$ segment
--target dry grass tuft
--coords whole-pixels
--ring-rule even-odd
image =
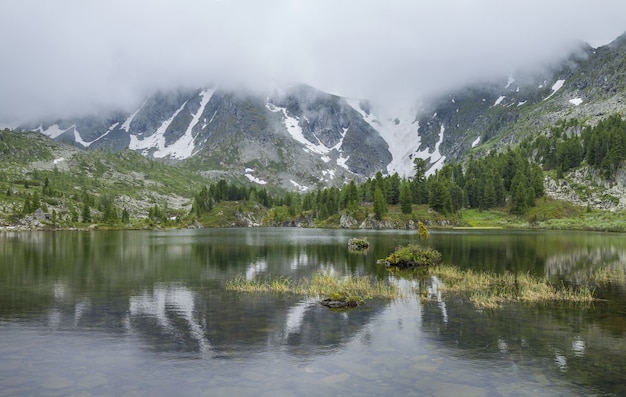
[[[545,278],[532,276],[528,273],[512,273],[498,274],[468,270],[462,271],[454,266],[442,265],[428,269],[430,274],[437,276],[443,281],[443,287],[444,291],[469,293],[469,300],[475,305],[482,308],[493,308],[501,306],[504,302],[518,302],[537,303],[553,301],[591,303],[594,299],[592,290],[586,286],[554,285],[548,282]]]

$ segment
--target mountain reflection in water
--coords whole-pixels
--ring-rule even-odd
[[[238,229],[160,232],[112,232],[4,233],[0,237],[0,395],[66,394],[215,395],[382,395],[626,395],[626,295],[619,285],[600,292],[606,300],[590,305],[508,305],[494,311],[479,311],[460,296],[445,294],[437,277],[422,281],[429,299],[422,304],[414,291],[419,281],[389,279],[409,293],[407,299],[390,302],[376,299],[353,311],[331,311],[314,300],[292,295],[234,293],[225,290],[225,281],[243,274],[247,279],[280,277],[305,278],[319,271],[390,278],[376,262],[399,245],[416,241],[413,232],[391,231],[382,232],[293,229]],[[625,267],[626,244],[623,236],[586,233],[433,233],[426,244],[442,251],[444,261],[462,267],[500,271],[525,269],[553,280],[576,283],[596,267]],[[372,247],[365,253],[352,253],[346,248],[349,237],[366,235]]]

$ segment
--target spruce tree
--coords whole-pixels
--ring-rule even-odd
[[[91,223],[92,220],[90,207],[89,206],[87,203],[83,203],[82,212],[82,222],[85,223]]]
[[[523,215],[526,211],[528,206],[528,194],[525,186],[523,182],[519,181],[514,187],[512,194],[512,202],[511,213],[519,215]]]
[[[434,210],[442,214],[446,214],[452,211],[452,206],[451,199],[447,183],[439,181],[435,181],[432,186],[431,193],[430,207]]]
[[[374,200],[373,205],[374,215],[377,220],[382,220],[384,216],[387,212],[387,206],[385,197],[382,191],[379,187],[376,187],[374,194]]]
[[[121,218],[122,223],[126,223],[125,224],[129,223],[130,219],[130,216],[128,211],[125,207],[122,211]]]
[[[400,195],[399,199],[400,203],[401,211],[404,214],[410,214],[412,211],[412,196],[410,186],[408,182],[403,182],[400,188]]]
[[[400,187],[401,181],[399,176],[396,172],[390,177],[386,178],[385,188],[386,194],[387,203],[393,205],[398,204],[400,196]]]

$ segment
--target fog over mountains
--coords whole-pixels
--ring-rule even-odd
[[[76,117],[63,117],[7,123],[0,127],[38,131],[54,139],[88,149],[122,150],[128,148],[146,156],[174,163],[185,162],[206,173],[219,171],[246,176],[253,183],[303,190],[320,185],[337,185],[351,179],[363,179],[381,172],[412,176],[414,158],[426,159],[431,174],[447,161],[459,160],[471,152],[479,153],[516,142],[529,134],[541,133],[552,123],[561,118],[588,118],[590,122],[626,109],[626,36],[622,35],[610,44],[596,48],[582,43],[565,57],[557,58],[540,68],[520,69],[509,74],[458,86],[442,94],[391,103],[338,96],[305,84],[267,84],[265,89],[241,87],[237,89],[217,83],[199,87],[155,90],[130,110],[103,110]]]

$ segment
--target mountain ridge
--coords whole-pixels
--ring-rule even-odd
[[[361,180],[374,176],[378,172],[412,176],[414,158],[426,159],[429,174],[436,172],[445,162],[462,160],[470,155],[479,156],[521,141],[529,135],[543,133],[559,119],[578,118],[594,123],[612,113],[623,113],[626,108],[626,33],[609,44],[598,48],[583,45],[568,57],[539,70],[523,71],[467,85],[421,102],[405,103],[386,114],[366,100],[343,97],[323,92],[306,84],[294,84],[263,93],[227,90],[216,86],[158,91],[148,97],[132,111],[114,111],[104,114],[19,124],[15,129],[38,131],[58,141],[75,144],[87,149],[121,150],[129,148],[149,157],[172,163],[183,163],[203,173],[223,172],[244,176],[254,183],[302,191],[322,186],[340,185],[352,179]]]

